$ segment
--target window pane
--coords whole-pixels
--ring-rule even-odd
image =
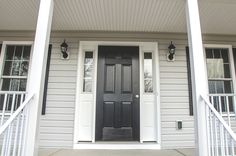
[[[20,76],[27,76],[28,72],[28,68],[29,64],[28,61],[23,61],[22,63],[21,61],[21,65]]]
[[[213,53],[213,57],[216,58],[221,58],[221,54],[220,56],[221,52],[220,54],[220,49],[214,49]]]
[[[215,81],[208,81],[208,86],[210,95],[211,94],[216,93],[215,85]]]
[[[224,88],[223,81],[215,81],[216,87],[217,94],[218,93],[224,93]]]
[[[86,92],[91,92],[92,90],[92,81],[90,80],[84,79],[83,87],[83,91]]]
[[[224,78],[231,78],[230,69],[230,68],[229,64],[224,64]]]
[[[1,90],[4,91],[9,91],[10,81],[10,79],[4,79],[6,78],[2,79],[2,86]]]
[[[146,93],[150,93],[153,92],[153,85],[152,80],[144,80],[144,84],[145,88],[144,88]]]
[[[89,65],[93,64],[93,52],[85,52],[85,57],[84,64]]]
[[[224,70],[223,59],[207,59],[207,66],[208,78],[224,78]]]
[[[229,110],[230,112],[234,112],[234,102],[233,97],[229,97],[228,101],[229,103]]]
[[[13,61],[5,61],[4,70],[3,71],[3,75],[7,75],[7,76],[11,74],[12,62]]]
[[[224,63],[229,63],[229,60],[228,57],[229,59],[228,54],[228,49],[223,49],[222,48],[221,53]]]
[[[24,60],[29,60],[30,58],[30,56],[31,46],[24,46],[23,57]]]
[[[21,60],[22,52],[23,47],[21,46],[16,46],[15,53],[14,60]]]
[[[26,91],[26,87],[27,81],[26,79],[24,79],[20,80],[19,92],[20,91]]]
[[[12,67],[12,71],[11,75],[16,76],[20,75],[19,74],[20,66],[21,62],[19,61],[14,61]]]
[[[93,67],[90,65],[85,65],[84,68],[84,77],[92,77],[92,73]]]
[[[15,47],[16,46],[6,46],[6,60],[13,60],[14,53]]]
[[[19,79],[11,79],[10,86],[10,91],[19,91],[19,87],[20,81]]]
[[[210,49],[206,48],[206,58],[213,58],[213,54],[212,49]]]
[[[224,87],[225,93],[233,93],[233,86],[232,81],[224,81]]]
[[[87,52],[85,52],[84,63],[84,74],[83,78],[84,76],[83,88],[83,92],[92,92],[92,82],[93,66],[93,52],[89,51]]]

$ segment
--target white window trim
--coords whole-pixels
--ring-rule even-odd
[[[33,43],[35,42],[31,41],[3,41],[2,44],[1,52],[0,57],[0,80],[3,77],[8,77],[6,76],[2,76],[4,65],[3,67],[4,63],[4,60],[6,52],[6,46],[9,45],[30,45],[31,47],[30,57],[29,64],[28,75],[25,77],[27,77],[27,81],[28,81],[29,77],[30,73],[29,75],[31,69],[30,69],[32,61],[32,58],[31,60],[33,53],[32,54],[33,50],[32,52],[33,48]],[[27,91],[21,91],[27,94],[28,88],[29,88],[29,84],[27,82],[26,90]],[[1,81],[0,83],[0,88],[1,86]]]
[[[231,73],[233,85],[233,90],[235,95],[236,93],[236,87],[235,80],[236,82],[235,77],[235,72],[234,61],[233,56],[232,45],[218,44],[204,44],[204,52],[205,64],[205,69],[207,74],[206,57],[206,51],[205,49],[208,48],[227,48],[229,51],[229,57]],[[207,85],[208,92],[209,94],[209,89]],[[208,81],[208,75],[206,79]],[[206,83],[208,84],[208,82]]]
[[[235,70],[234,63],[233,52],[232,47],[233,49],[232,45],[218,44],[204,44],[204,53],[205,65],[206,77],[207,75],[206,79],[208,85],[208,80],[207,68],[206,53],[206,48],[225,48],[229,50],[230,71],[231,77],[232,75],[233,91],[234,96],[236,93],[236,89]],[[207,89],[209,95],[209,84],[208,86],[207,84]],[[230,116],[235,116],[235,114],[230,114]],[[228,93],[230,94],[225,94],[228,95],[233,93]],[[225,116],[227,115],[222,115]]]

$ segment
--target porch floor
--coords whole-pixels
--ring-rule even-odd
[[[40,149],[39,152],[39,156],[194,156],[194,149],[180,149],[162,150],[101,150],[78,150],[60,149]]]

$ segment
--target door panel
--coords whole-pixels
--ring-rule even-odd
[[[99,46],[98,51],[98,79],[97,92],[96,115],[96,140],[111,141],[124,141],[139,140],[139,119],[139,99],[134,97],[139,94],[139,47],[109,46]]]

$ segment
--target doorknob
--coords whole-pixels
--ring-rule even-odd
[[[135,95],[136,98],[140,98],[139,97],[138,93],[137,95]]]

